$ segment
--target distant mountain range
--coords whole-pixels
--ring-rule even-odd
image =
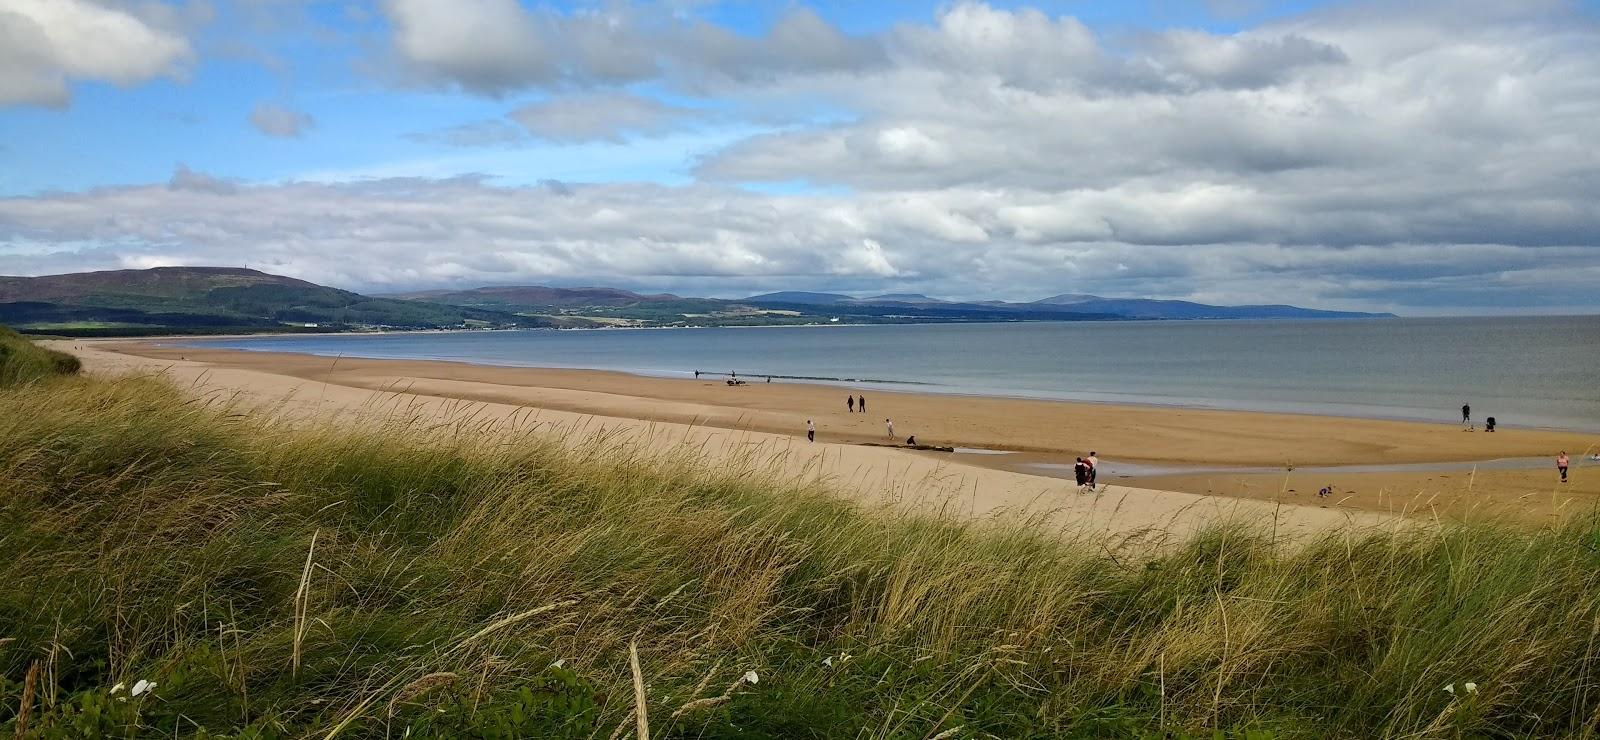
[[[486,287],[464,290],[435,290],[396,294],[386,294],[386,297],[414,300],[421,300],[458,305],[550,306],[571,307],[610,306],[625,306],[644,302],[675,301],[681,298],[670,294],[656,294],[644,295],[616,288],[593,287],[566,289],[541,286],[507,286],[503,287]]]
[[[431,302],[378,298],[248,269],[212,267],[164,267],[151,269],[93,272],[35,277],[0,277],[0,322],[25,331],[81,335],[105,334],[206,333],[302,330],[333,331],[364,327],[431,328],[466,326],[562,326],[558,321]]]
[[[859,297],[836,293],[784,291],[731,300],[640,293],[605,287],[492,286],[465,290],[435,290],[374,297],[248,269],[213,267],[165,267],[32,277],[0,277],[0,322],[26,331],[71,334],[143,334],[163,332],[331,331],[380,328],[456,328],[779,325],[833,323],[917,323],[1163,319],[1334,319],[1387,317],[1393,315],[1316,310],[1284,305],[1216,306],[1176,300],[1117,299],[1081,294],[1064,294],[1025,303],[998,301],[960,302],[904,293]]]
[[[1217,306],[1177,300],[1133,299],[1114,299],[1085,294],[1062,294],[1026,303],[1015,303],[996,300],[964,303],[948,301],[919,294],[891,294],[862,298],[832,293],[787,291],[747,297],[741,301],[759,306],[790,305],[855,307],[868,306],[913,306],[948,311],[996,312],[1000,313],[1097,315],[1133,319],[1337,319],[1393,317],[1393,314],[1317,310],[1284,305]]]

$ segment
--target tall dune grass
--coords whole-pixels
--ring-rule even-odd
[[[1216,527],[1165,553],[1145,560],[1024,526],[985,527],[864,512],[820,490],[602,447],[579,453],[539,435],[486,437],[468,424],[422,428],[401,418],[360,428],[278,423],[190,399],[161,381],[60,378],[0,390],[0,730],[37,736],[442,737],[666,737],[1010,737],[1209,736],[1213,729],[1254,737],[1429,737],[1591,734],[1600,708],[1600,550],[1589,518],[1540,531],[1485,525],[1333,533],[1285,550],[1248,522]]]
[[[79,359],[69,354],[43,348],[26,339],[8,327],[0,326],[0,386],[7,386],[36,381],[58,375],[76,374],[80,368]]]

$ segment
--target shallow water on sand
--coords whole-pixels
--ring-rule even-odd
[[[1293,472],[1300,474],[1324,473],[1333,474],[1465,472],[1469,471],[1554,469],[1553,456],[1530,458],[1505,458],[1480,461],[1328,466],[1296,466]],[[1161,465],[1111,461],[1100,459],[1100,477],[1146,477],[1170,475],[1209,474],[1281,474],[1286,471],[1284,467],[1242,467]],[[1054,477],[1073,477],[1073,465],[1066,463],[1033,463],[1020,466],[1024,471]],[[1600,463],[1573,458],[1574,466],[1596,465]]]
[[[451,360],[496,365],[603,369],[672,377],[692,377],[695,369],[715,378],[735,371],[742,377],[826,383],[865,388],[1457,422],[1461,404],[1470,402],[1477,420],[1493,415],[1501,425],[1600,431],[1600,316],[1308,321],[1174,321],[845,326],[802,328],[739,328],[301,335],[186,341],[199,346],[382,358]]]

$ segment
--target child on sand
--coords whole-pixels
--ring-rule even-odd
[[[1566,452],[1562,451],[1558,456],[1556,462],[1559,471],[1561,483],[1566,483],[1568,479],[1569,458]]]
[[[813,421],[808,419],[807,422],[807,432],[808,442],[814,442],[816,429]]]
[[[894,432],[894,426],[892,420],[886,417],[885,421],[887,430],[887,436],[891,439],[893,439],[895,435]]]

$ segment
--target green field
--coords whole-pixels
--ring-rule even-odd
[[[1074,542],[1017,520],[985,526],[868,513],[819,489],[689,462],[638,459],[601,441],[575,448],[541,436],[488,437],[471,418],[445,426],[392,419],[371,430],[285,424],[194,402],[160,380],[77,378],[74,365],[6,333],[0,352],[0,732],[36,737],[621,737],[647,724],[654,738],[1497,737],[1592,734],[1600,707],[1600,530],[1590,517],[1531,531],[1490,524],[1420,526],[1400,534],[1332,533],[1288,549],[1247,524],[1220,526],[1150,556],[1112,542]]]

